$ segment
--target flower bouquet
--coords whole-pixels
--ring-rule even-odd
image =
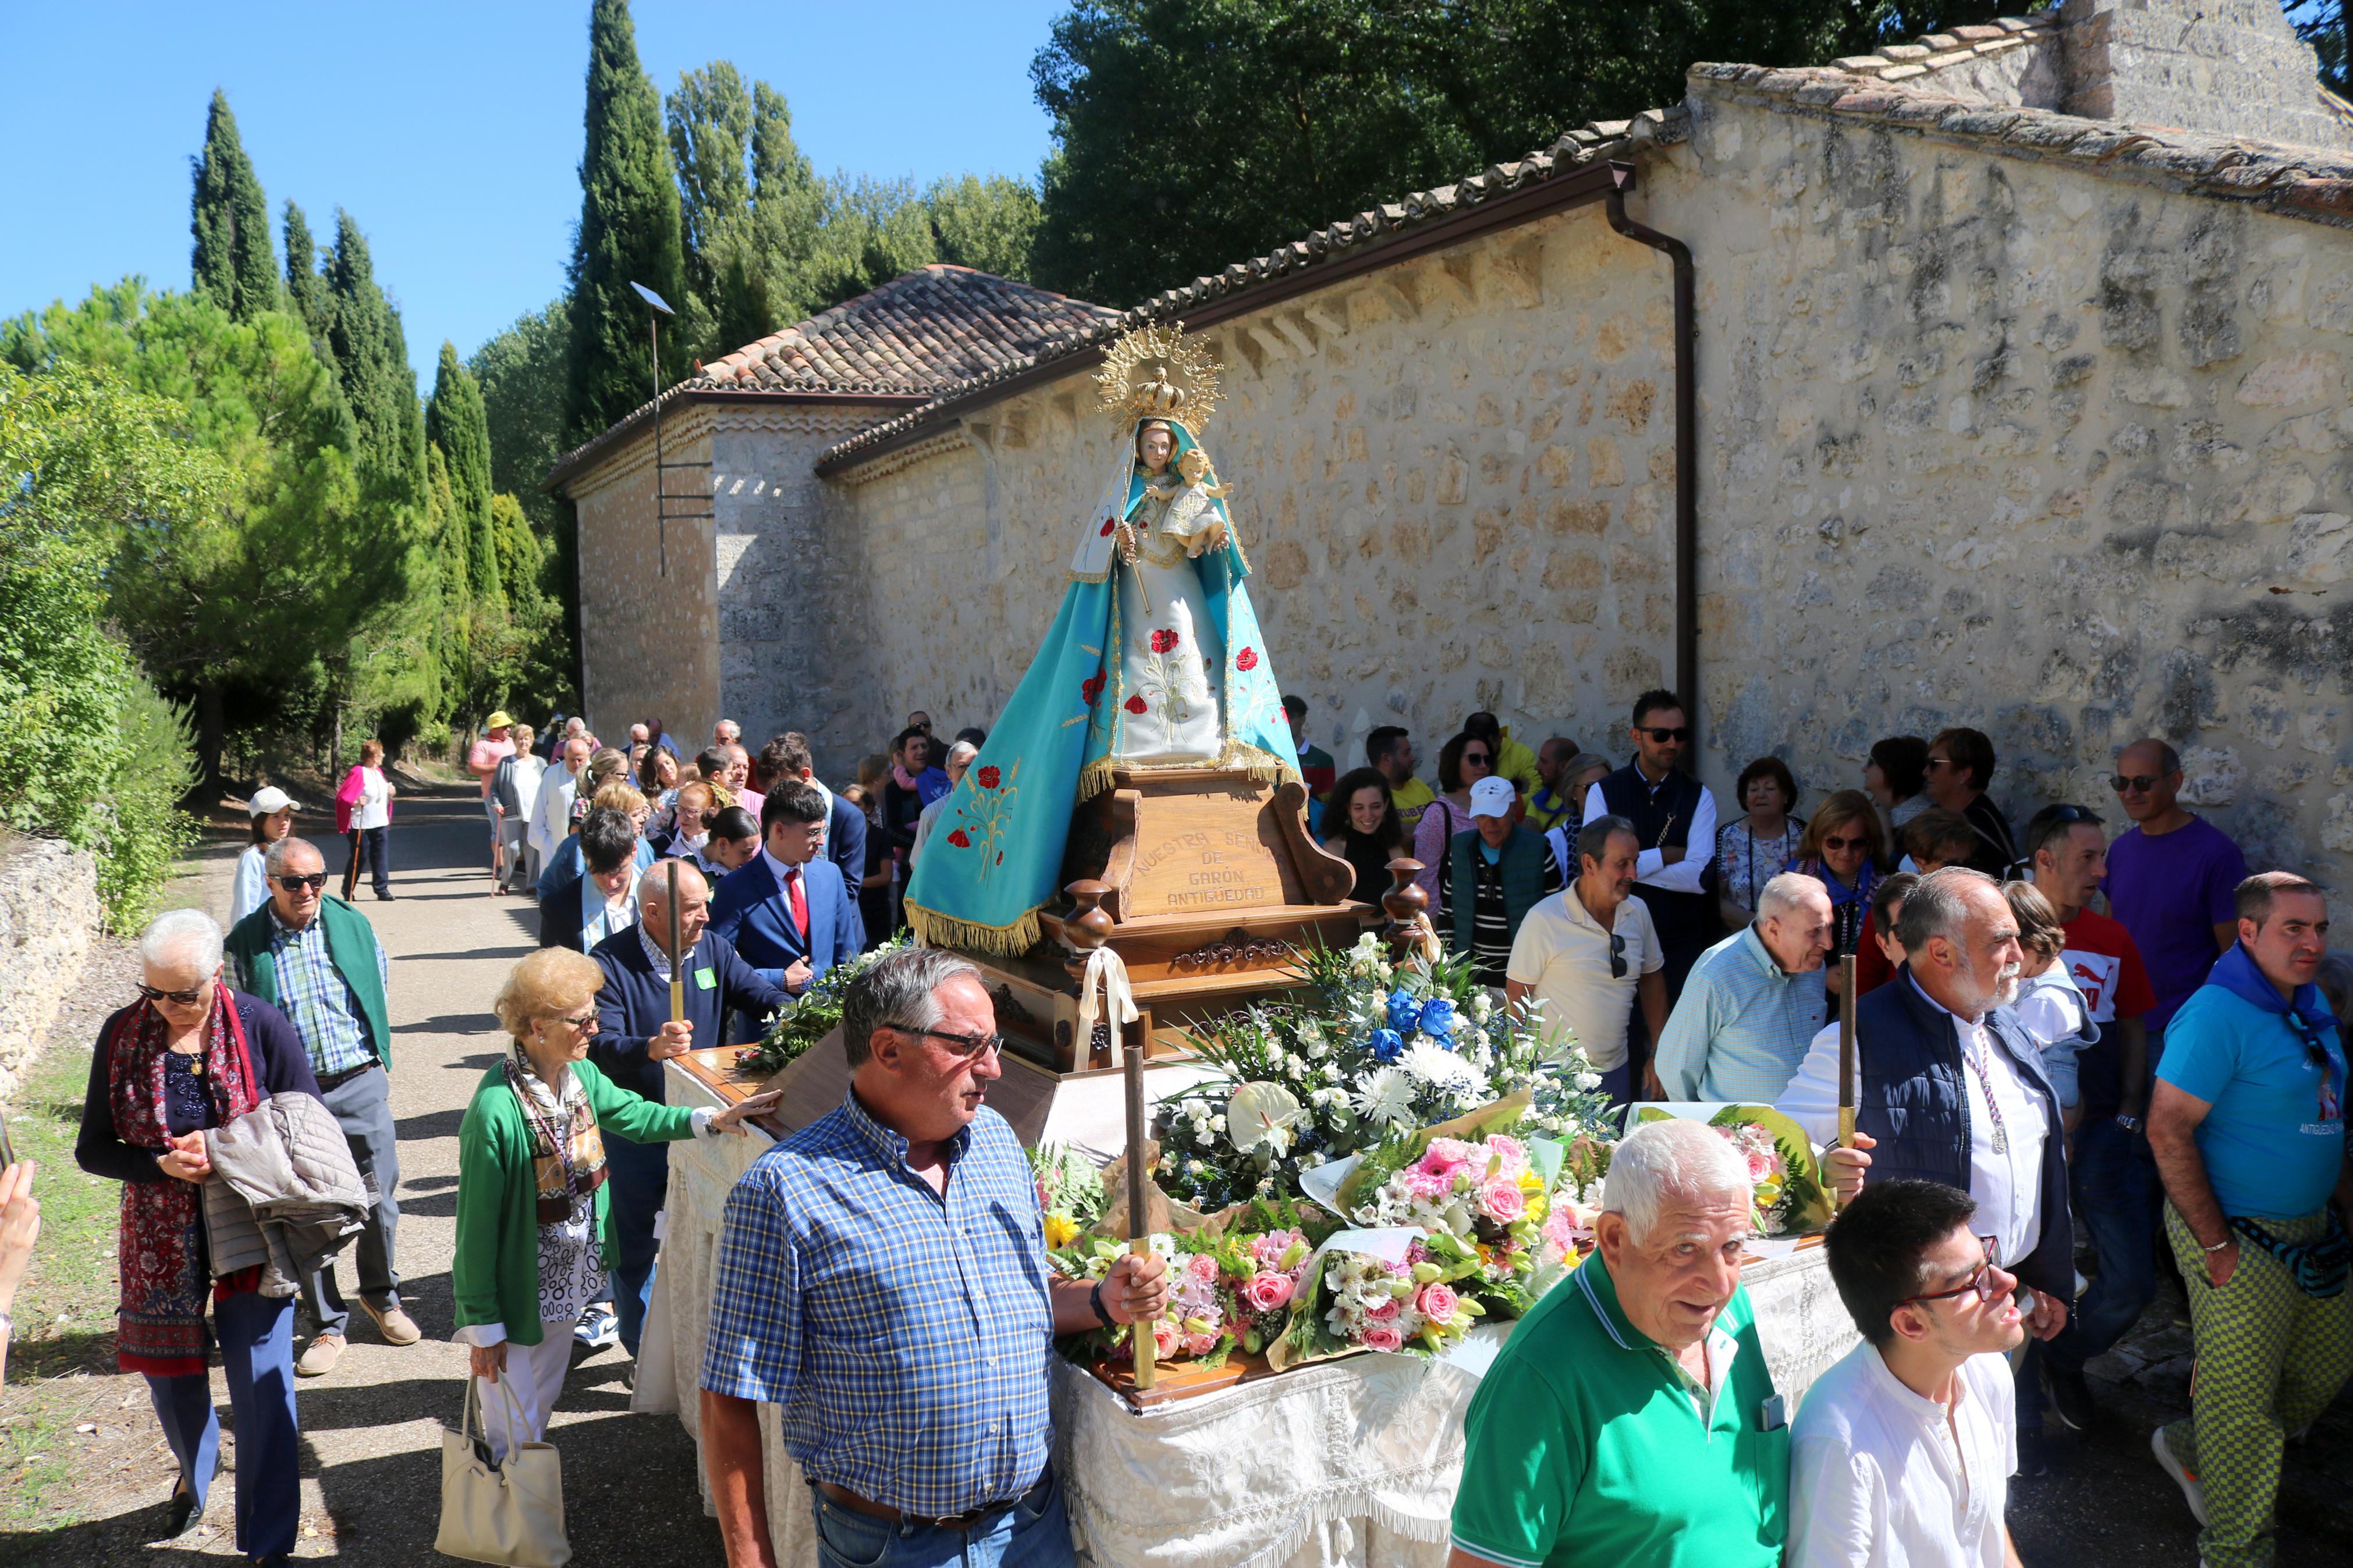
[[[1802,1130],[1788,1117],[1768,1106],[1732,1105],[1719,1110],[1709,1120],[1746,1163],[1753,1190],[1752,1223],[1760,1237],[1807,1235],[1826,1227],[1835,1212],[1814,1147]],[[1638,1113],[1638,1122],[1665,1119],[1671,1113],[1647,1107]]]
[[[911,945],[913,940],[902,936],[834,966],[811,983],[798,1001],[781,1011],[759,1042],[738,1049],[734,1060],[740,1070],[774,1075],[818,1044],[841,1023],[847,985],[881,956]]]
[[[1172,1284],[1171,1301],[1155,1326],[1155,1359],[1221,1365],[1235,1350],[1257,1355],[1283,1332],[1316,1249],[1307,1231],[1296,1224],[1279,1224],[1268,1230],[1220,1228],[1214,1223],[1194,1232],[1153,1235],[1150,1245],[1167,1261]],[[1101,1279],[1130,1245],[1124,1241],[1093,1235],[1049,1253],[1053,1268],[1065,1279]],[[1132,1329],[1123,1326],[1080,1336],[1082,1355],[1124,1355]],[[1264,1205],[1225,1219],[1295,1220],[1285,1205]]]
[[[1043,1215],[1046,1244],[1050,1250],[1069,1247],[1104,1213],[1109,1198],[1099,1169],[1085,1153],[1066,1144],[1050,1144],[1027,1150]]]
[[[1478,1255],[1451,1235],[1388,1227],[1339,1233],[1311,1261],[1311,1276],[1285,1331],[1268,1351],[1269,1364],[1279,1372],[1309,1361],[1364,1351],[1435,1356],[1461,1339],[1486,1312],[1471,1294],[1456,1287],[1482,1268]]]

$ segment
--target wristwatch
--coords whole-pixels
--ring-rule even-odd
[[[2128,1131],[2137,1133],[2143,1131],[2143,1120],[2138,1117],[2119,1112],[2113,1119],[2116,1124]]]
[[[1090,1294],[1090,1306],[1103,1328],[1109,1329],[1117,1326],[1108,1312],[1103,1301],[1103,1281],[1099,1280],[1094,1283]]]

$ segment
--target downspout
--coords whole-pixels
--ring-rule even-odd
[[[1673,268],[1674,407],[1676,457],[1676,509],[1674,536],[1674,689],[1688,705],[1686,719],[1694,735],[1684,752],[1687,766],[1694,767],[1700,746],[1701,696],[1697,687],[1698,662],[1697,584],[1698,529],[1696,507],[1697,476],[1694,269],[1689,246],[1629,217],[1624,195],[1635,187],[1638,171],[1631,163],[1613,161],[1609,166],[1612,183],[1605,197],[1609,223],[1617,233],[1668,255]]]

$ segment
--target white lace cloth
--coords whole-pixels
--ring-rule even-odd
[[[1356,1355],[1138,1414],[1084,1371],[1057,1360],[1051,1369],[1055,1450],[1082,1563],[1097,1568],[1442,1568],[1462,1451],[1462,1418],[1478,1381],[1471,1372],[1402,1356]],[[631,1409],[675,1414],[699,1436],[697,1394],[724,1198],[734,1179],[766,1146],[756,1137],[672,1145],[665,1236]],[[1751,1264],[1744,1272],[1777,1385],[1793,1412],[1804,1389],[1856,1342],[1818,1248]],[[818,1561],[806,1484],[781,1444],[776,1406],[761,1408],[769,1516],[780,1565],[816,1568]],[[671,1069],[666,1085],[670,1104],[717,1104],[694,1079]]]

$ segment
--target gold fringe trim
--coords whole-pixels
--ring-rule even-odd
[[[1114,771],[1122,765],[1109,753],[1085,765],[1079,778],[1074,804],[1082,805],[1113,785]]]
[[[1303,782],[1294,763],[1286,762],[1274,754],[1239,740],[1229,740],[1218,766],[1240,768],[1255,779],[1277,785],[1286,782]]]
[[[924,945],[1010,957],[1021,956],[1037,944],[1040,936],[1038,910],[1032,909],[1009,926],[992,926],[951,917],[909,903],[903,906],[908,923]]]

